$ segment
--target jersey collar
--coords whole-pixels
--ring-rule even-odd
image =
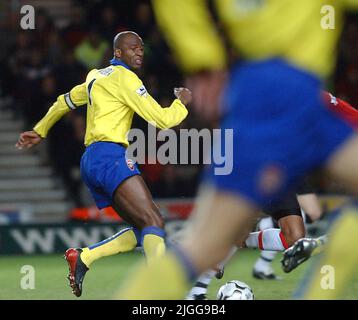
[[[122,66],[129,70],[130,70],[129,66],[122,61],[115,58],[114,58],[110,60],[110,64],[114,66]]]

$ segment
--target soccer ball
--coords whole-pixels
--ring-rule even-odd
[[[246,283],[236,280],[232,280],[222,285],[224,286],[221,286],[218,292],[217,297],[218,300],[253,300],[255,299],[254,294],[252,290]]]

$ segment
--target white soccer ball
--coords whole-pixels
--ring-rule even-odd
[[[217,299],[220,300],[253,300],[255,299],[254,294],[252,290],[246,283],[236,280],[233,280],[226,283],[222,286],[220,288],[217,295]]]

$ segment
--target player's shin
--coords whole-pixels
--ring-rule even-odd
[[[145,263],[141,263],[139,267],[134,271],[127,282],[123,285],[118,293],[115,297],[116,299],[135,300],[164,300],[182,299],[189,289],[192,282],[195,278],[197,274],[191,263],[179,248],[167,251],[165,255],[153,260],[150,264]]]
[[[217,272],[216,270],[212,269],[211,269],[206,272],[202,273],[196,280],[194,285],[190,291],[186,298],[188,300],[202,300],[206,299],[206,295],[207,293],[208,287]]]
[[[272,229],[268,229],[258,232],[254,232],[250,233],[249,237],[245,241],[246,247],[251,248],[258,248],[262,250],[277,251],[282,251],[288,248],[287,243],[280,229],[270,228]]]
[[[84,264],[88,267],[95,261],[105,256],[110,256],[116,254],[133,250],[137,246],[139,237],[138,234],[140,232],[135,229],[131,228],[127,228],[120,231],[111,237],[91,246],[81,249],[83,250],[80,257]]]
[[[211,269],[203,273],[197,278],[195,283],[193,287],[190,291],[186,298],[189,300],[201,300],[206,299],[207,290],[209,285],[214,277],[215,277],[219,278],[217,274],[220,274],[220,279],[223,275],[223,271],[225,266],[233,256],[239,248],[235,245],[230,251],[226,258],[220,263],[218,264],[216,268]]]
[[[267,270],[272,271],[272,262],[276,256],[277,252],[278,251],[267,251],[263,250],[265,251],[261,251],[260,256],[257,260],[254,266],[254,270],[260,272],[267,272]]]

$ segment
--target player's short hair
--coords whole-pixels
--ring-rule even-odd
[[[125,37],[129,34],[131,34],[135,35],[141,39],[141,38],[136,32],[132,31],[122,31],[115,36],[113,40],[113,50],[116,49],[120,48],[121,44],[121,43]]]

